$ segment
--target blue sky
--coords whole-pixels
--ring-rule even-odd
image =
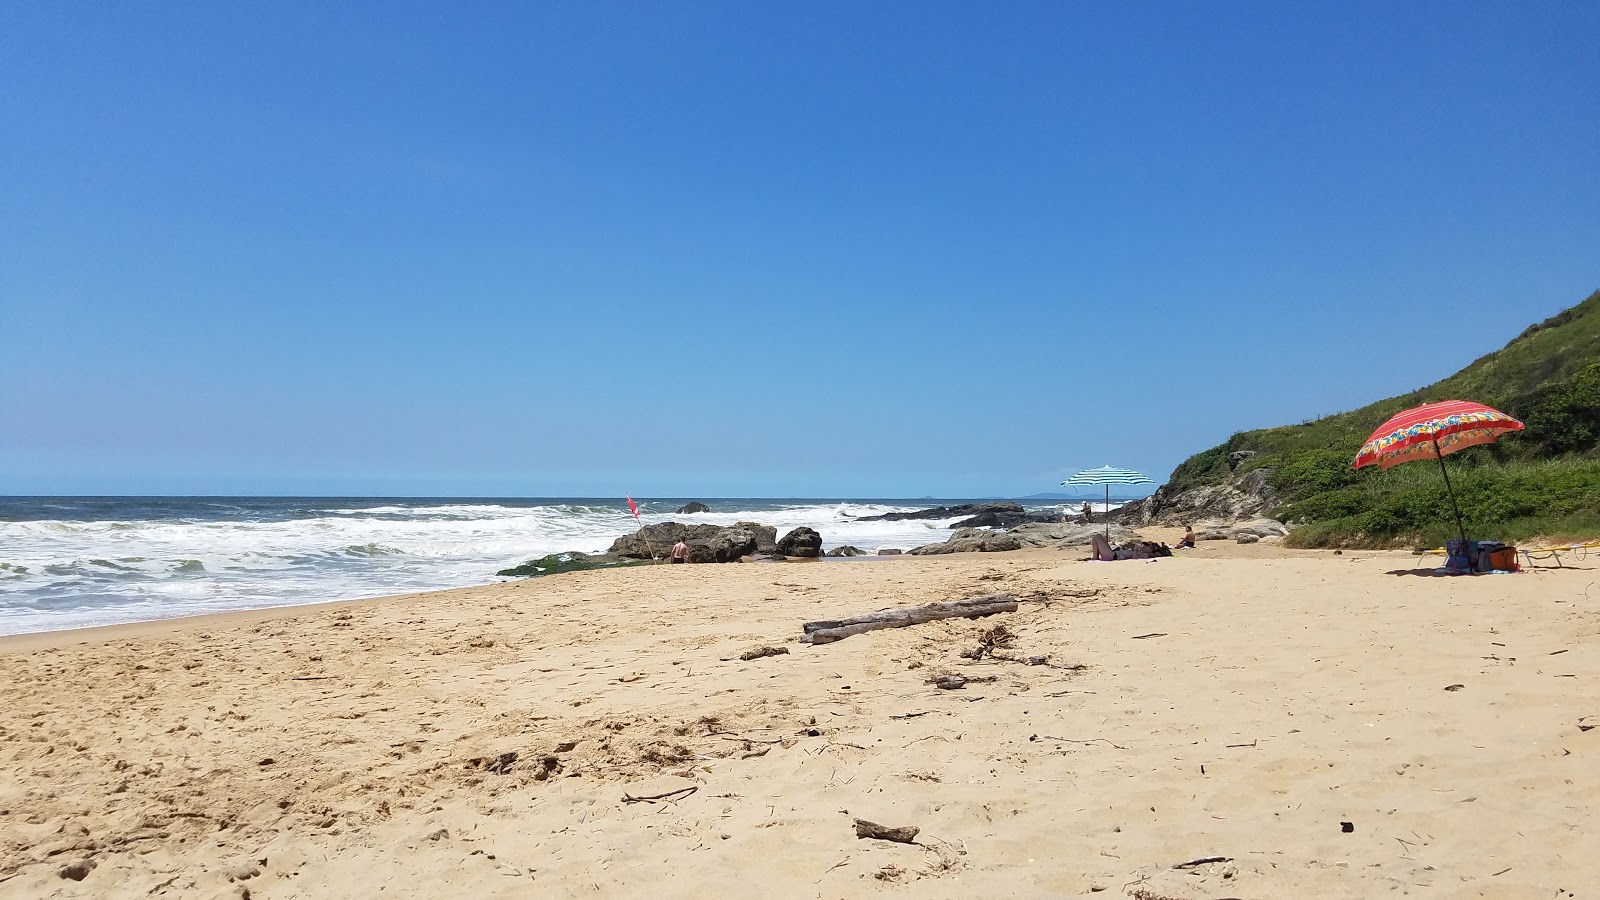
[[[1163,477],[1186,456],[1242,431],[1331,413],[1436,381],[1600,285],[1600,3],[953,3],[105,4],[8,2],[0,15],[0,493],[240,493],[671,496],[987,496],[1047,491],[1073,470],[1111,462]]]

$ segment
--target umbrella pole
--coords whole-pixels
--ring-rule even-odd
[[[1109,483],[1105,487],[1106,492],[1105,509],[1102,514],[1105,527],[1105,537],[1109,543]]]
[[[1443,458],[1443,454],[1436,437],[1433,441],[1436,452],[1436,458],[1439,462],[1458,526],[1458,530],[1464,543],[1468,541],[1465,531],[1463,522]]]

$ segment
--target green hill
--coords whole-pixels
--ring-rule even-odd
[[[1173,471],[1169,489],[1173,492],[1228,481],[1254,469],[1264,469],[1282,504],[1276,516],[1298,526],[1288,541],[1297,546],[1438,546],[1456,530],[1437,463],[1413,462],[1383,472],[1374,467],[1355,472],[1349,464],[1366,437],[1387,418],[1404,409],[1437,400],[1462,399],[1486,403],[1523,420],[1526,430],[1446,458],[1470,535],[1511,541],[1535,537],[1561,538],[1600,535],[1600,291],[1578,305],[1529,328],[1505,346],[1435,384],[1354,410],[1295,425],[1237,433],[1223,444],[1190,457]],[[1229,454],[1250,450],[1256,454],[1230,469]]]

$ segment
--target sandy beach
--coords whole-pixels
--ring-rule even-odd
[[[1595,897],[1600,894],[1600,727],[1600,606],[1600,566],[1459,579],[1393,574],[1427,565],[1408,553],[1298,551],[1210,542],[1172,559],[1091,564],[1058,549],[845,562],[650,567],[574,574],[429,594],[0,640],[0,897],[857,897]],[[816,647],[796,643],[804,621],[1003,591],[1023,601],[1018,613],[879,631]],[[856,838],[854,819],[920,829],[913,844]],[[999,625],[1013,636],[994,658],[963,658]],[[928,680],[952,672],[969,678],[964,689],[938,690]],[[740,654],[765,645],[789,652],[745,661]]]

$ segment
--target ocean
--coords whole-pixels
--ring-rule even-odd
[[[0,635],[25,633],[435,590],[496,582],[498,570],[560,551],[604,552],[617,537],[638,527],[621,498],[468,499],[464,498],[104,497],[0,497]],[[866,550],[913,547],[945,540],[951,520],[857,522],[854,517],[979,501],[943,499],[707,499],[710,513],[676,515],[688,499],[638,500],[644,524],[668,521],[725,525],[743,520],[776,526],[780,535],[803,524],[821,532],[827,550],[847,543]],[[1055,509],[1054,503],[1023,503],[1031,509]]]

